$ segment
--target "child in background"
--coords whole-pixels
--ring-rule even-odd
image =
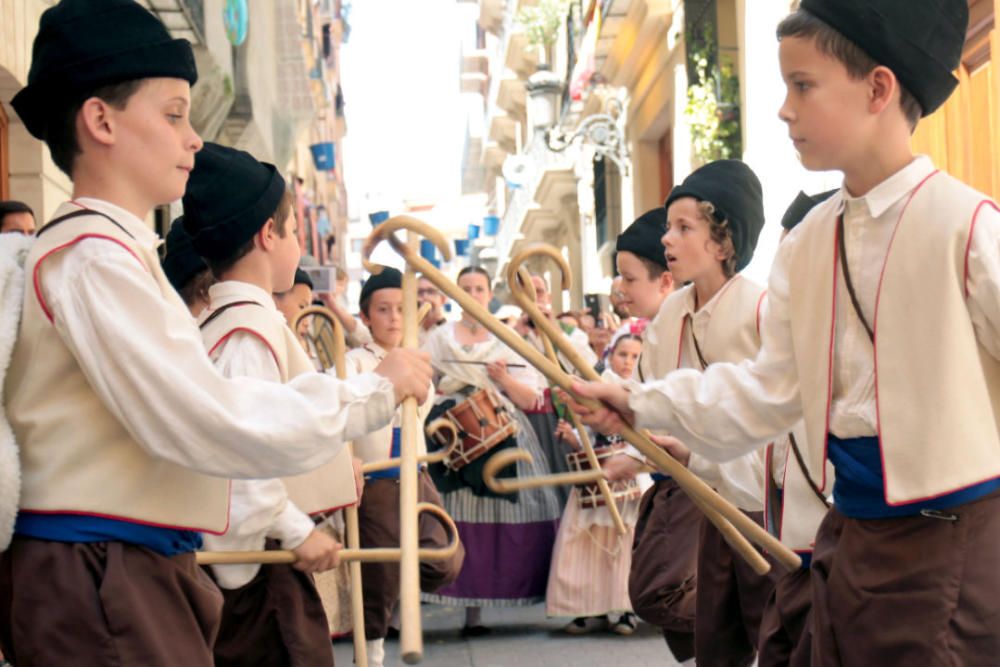
[[[581,507],[581,488],[573,487],[561,520],[554,550],[546,597],[546,613],[550,616],[575,616],[564,630],[571,634],[585,634],[608,623],[617,634],[630,635],[635,631],[636,622],[629,599],[628,580],[631,563],[631,549],[641,492],[638,482],[617,482],[609,485],[614,493],[621,492],[627,494],[617,506],[628,531],[623,535],[619,534],[606,507]],[[642,350],[642,339],[629,333],[617,337],[610,348],[609,367],[601,376],[607,381],[621,383],[630,379]],[[567,421],[561,419],[555,434],[575,450],[580,450],[578,435]],[[600,454],[621,444],[620,437],[591,436],[595,453]],[[610,617],[613,613],[619,616],[612,624]]]

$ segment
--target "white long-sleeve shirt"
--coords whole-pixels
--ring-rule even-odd
[[[694,369],[677,370],[661,381],[632,386],[629,401],[639,427],[663,429],[673,433],[695,451],[711,460],[724,461],[756,449],[788,430],[803,416],[797,369],[793,353],[789,301],[789,264],[797,249],[797,229],[780,244],[769,280],[767,314],[762,323],[762,348],[756,359],[736,364],[714,363],[703,373]],[[870,324],[883,260],[888,251],[893,225],[900,215],[908,194],[935,169],[929,158],[920,157],[863,196],[852,199],[844,189],[845,246],[853,282],[863,311]],[[837,293],[832,402],[829,431],[840,437],[875,435],[872,346],[854,311],[840,275]],[[967,308],[977,339],[994,358],[1000,359],[1000,213],[988,206],[981,211],[969,242]],[[914,277],[934,281],[935,275]],[[796,313],[796,317],[808,317],[809,313]]]
[[[335,455],[344,442],[389,424],[395,410],[394,389],[387,379],[372,373],[345,382],[320,373],[303,375],[284,385],[250,378],[225,379],[208,360],[198,328],[182,304],[165,299],[145,268],[122,246],[99,239],[84,239],[67,251],[55,254],[42,265],[41,287],[59,333],[73,353],[97,395],[134,438],[150,454],[203,473],[228,478],[270,477],[302,473],[320,466]],[[97,199],[79,199],[84,206],[111,215],[141,244],[153,249],[162,241],[140,219],[118,207]]]
[[[313,520],[289,500],[284,484],[280,479],[256,479],[252,480],[233,480],[231,490],[229,529],[222,535],[204,534],[205,549],[212,551],[262,550],[268,537],[280,540],[282,548],[295,549],[307,538],[314,528]],[[257,336],[244,332],[237,332],[227,339],[215,353],[214,365],[223,376],[230,378],[254,378],[269,382],[281,383],[280,370],[270,350]],[[226,281],[212,286],[208,292],[213,300],[231,297],[254,301],[271,310],[276,318],[282,317],[268,294],[258,287],[244,282]],[[229,589],[238,588],[252,580],[261,566],[254,564],[212,566],[220,587]]]

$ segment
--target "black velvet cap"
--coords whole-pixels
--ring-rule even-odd
[[[960,64],[969,21],[968,0],[802,0],[801,8],[829,25],[863,50],[877,62],[891,69],[899,80],[921,105],[923,116],[929,115],[944,103],[959,83],[952,73]]]
[[[815,206],[832,196],[839,190],[836,189],[814,195],[809,195],[800,191],[788,208],[784,214],[781,223],[782,227],[787,230],[790,230],[797,226]]]
[[[646,212],[638,218],[618,236],[616,243],[616,252],[627,251],[641,258],[648,259],[667,270],[667,264],[661,239],[666,232],[666,209],[662,206]]]
[[[63,0],[42,14],[37,35],[34,41],[27,86],[14,97],[11,103],[30,133],[38,139],[45,139],[53,112],[82,101],[100,87],[137,79],[164,77],[184,79],[193,85],[198,77],[191,44],[186,40],[172,38],[162,23],[147,10],[132,0]]]
[[[402,273],[397,269],[390,267],[383,267],[381,273],[372,275],[365,281],[360,294],[359,302],[362,302],[369,298],[375,291],[388,288],[402,288]]]
[[[166,253],[162,262],[162,267],[168,279],[174,288],[179,291],[193,278],[208,267],[204,260],[195,252],[189,236],[183,226],[183,215],[174,220],[165,240]]]
[[[762,187],[756,175],[744,162],[737,160],[717,160],[701,167],[692,173],[678,186],[672,190],[665,204],[667,209],[673,201],[683,197],[692,197],[699,201],[709,202],[714,206],[718,219],[727,221],[731,231],[736,255],[736,272],[741,271],[747,266],[752,258],[764,220]]]
[[[208,142],[196,155],[194,168],[190,176],[183,199],[185,229],[191,237],[195,250],[205,259],[226,259],[252,238],[275,212],[287,188],[286,182],[274,165],[260,162],[247,152]]]
[[[310,290],[314,290],[314,285],[308,273],[301,268],[296,268],[293,285],[302,284],[307,286]]]

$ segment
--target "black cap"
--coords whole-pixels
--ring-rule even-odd
[[[815,195],[808,195],[801,190],[785,212],[781,222],[782,227],[787,230],[790,230],[797,226],[815,206],[832,196],[839,190],[835,189]]]
[[[802,0],[801,8],[829,25],[863,50],[877,62],[891,69],[899,80],[921,105],[923,116],[929,115],[944,103],[959,83],[952,73],[960,64],[969,21],[968,0]]]
[[[666,232],[666,209],[662,206],[646,212],[637,219],[618,236],[616,243],[616,252],[627,251],[641,258],[647,259],[667,269],[667,264],[661,239]]]
[[[205,262],[195,251],[191,244],[190,238],[183,226],[183,215],[174,220],[165,239],[166,253],[162,262],[162,267],[168,279],[174,288],[178,291],[182,289],[199,273],[208,268]]]
[[[296,268],[293,285],[302,284],[307,286],[310,290],[314,290],[314,285],[308,273],[301,268]]]
[[[247,152],[206,142],[203,149],[196,154],[194,168],[190,176],[183,199],[185,228],[191,237],[195,250],[205,259],[226,259],[252,238],[275,212],[288,186],[274,165],[260,162]]]
[[[54,112],[81,101],[100,87],[137,79],[164,77],[184,79],[193,85],[198,77],[191,44],[185,39],[173,39],[161,22],[147,10],[132,0],[63,0],[42,14],[34,42],[27,86],[14,97],[11,103],[30,133],[38,139],[45,139]]]
[[[672,190],[665,204],[667,209],[673,201],[683,197],[690,197],[713,204],[718,219],[727,221],[731,231],[736,255],[736,271],[741,271],[747,266],[752,258],[764,220],[762,187],[755,173],[744,162],[737,160],[719,160],[704,165],[692,173],[678,186]]]
[[[380,273],[371,275],[364,283],[361,290],[359,301],[362,302],[369,298],[376,291],[388,288],[402,288],[402,273],[397,269],[390,267],[384,267]]]

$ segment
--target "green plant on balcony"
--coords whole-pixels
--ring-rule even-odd
[[[524,7],[517,14],[516,21],[524,27],[526,37],[529,44],[542,47],[545,52],[546,62],[551,63],[552,48],[555,44],[558,38],[559,31],[565,21],[569,8],[569,0],[540,0],[537,5]]]
[[[690,129],[693,154],[696,164],[701,164],[720,159],[739,158],[742,152],[739,99],[739,81],[731,62],[726,59],[715,67],[710,67],[708,54],[703,52],[692,55],[696,78],[688,87],[685,117]]]

